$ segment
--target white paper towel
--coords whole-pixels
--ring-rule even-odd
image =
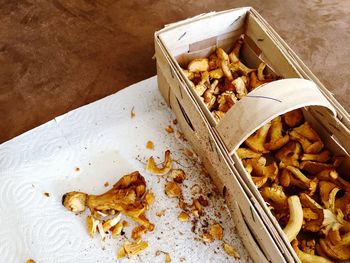
[[[9,141],[0,145],[0,263],[24,262],[31,257],[38,263],[71,262],[118,262],[116,255],[119,248],[129,236],[134,223],[126,218],[131,225],[126,229],[126,234],[115,239],[107,239],[103,242],[98,235],[93,239],[88,236],[85,226],[86,213],[79,216],[67,211],[61,204],[62,195],[66,192],[76,190],[98,195],[109,188],[103,185],[107,181],[111,186],[122,176],[137,169],[146,179],[148,189],[155,193],[156,201],[146,213],[151,222],[155,224],[155,230],[143,236],[149,243],[149,248],[133,259],[124,259],[119,262],[165,262],[165,254],[156,255],[157,250],[170,253],[172,262],[234,262],[233,258],[227,256],[223,250],[221,240],[205,245],[199,238],[202,226],[194,234],[191,230],[192,222],[179,222],[177,217],[180,212],[176,200],[168,198],[164,193],[165,176],[153,176],[144,170],[146,159],[152,155],[162,160],[165,149],[170,149],[177,168],[183,169],[187,175],[183,188],[185,201],[191,202],[190,188],[195,184],[199,184],[205,193],[212,192],[214,196],[209,199],[210,206],[205,209],[206,215],[197,225],[220,221],[224,229],[224,240],[238,250],[243,263],[250,260],[234,230],[231,219],[223,200],[215,193],[210,179],[203,171],[196,156],[189,157],[183,152],[191,147],[173,134],[168,134],[164,129],[175,117],[166,105],[157,88],[156,78],[152,77],[105,98],[70,112]],[[155,143],[155,150],[148,150],[145,145],[149,139]],[[165,215],[159,218],[155,213],[165,209]],[[131,119],[130,112],[134,107],[135,117]],[[45,196],[45,192],[49,193],[49,197]],[[179,128],[173,125],[175,131]]]

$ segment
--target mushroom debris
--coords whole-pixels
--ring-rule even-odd
[[[98,231],[103,240],[108,233],[114,238],[122,233],[123,228],[128,225],[127,221],[121,220],[121,215],[128,217],[135,221],[138,225],[132,231],[132,238],[136,241],[135,245],[125,245],[125,250],[127,255],[132,256],[141,252],[142,250],[147,248],[147,242],[141,241],[141,235],[149,231],[153,231],[154,225],[147,218],[145,214],[149,207],[154,201],[154,195],[146,190],[146,182],[143,176],[137,171],[136,171],[122,177],[110,190],[100,195],[93,195],[75,191],[64,194],[62,198],[62,204],[69,211],[77,213],[82,213],[88,208],[90,212],[86,219],[87,229],[88,234],[93,238]]]
[[[189,62],[186,69],[182,69],[182,71],[189,81],[192,87],[200,97],[205,105],[211,112],[215,120],[219,122],[225,114],[235,103],[257,87],[265,83],[273,81],[279,78],[273,74],[267,74],[266,64],[262,62],[257,69],[252,69],[248,67],[242,62],[240,54],[241,49],[244,44],[244,34],[234,44],[231,52],[227,53],[221,48],[217,48],[208,58],[197,58]],[[273,141],[274,144],[282,143],[287,138],[283,138],[281,143]]]
[[[186,173],[181,169],[174,168],[172,164],[177,162],[171,160],[171,154],[170,150],[166,150],[164,156],[164,160],[162,163],[156,164],[152,156],[147,160],[146,171],[154,175],[165,175],[166,182],[164,187],[164,191],[168,198],[177,199],[178,205],[176,206],[182,210],[178,215],[178,220],[181,222],[186,222],[191,221],[191,232],[199,234],[200,231],[200,236],[195,238],[196,240],[200,240],[206,243],[210,243],[217,239],[222,242],[224,251],[231,257],[240,258],[238,252],[231,246],[223,241],[224,237],[224,230],[220,223],[215,221],[210,217],[211,213],[206,213],[206,207],[210,206],[208,198],[213,194],[209,193],[204,197],[201,187],[197,184],[191,186],[192,204],[185,201],[183,189],[188,187],[183,183],[187,177]],[[243,155],[256,157],[261,155],[254,155],[254,152],[248,150],[241,153]],[[272,171],[278,167],[270,166],[263,172]],[[160,217],[164,215],[165,210],[163,210],[155,214]],[[125,255],[124,249],[121,249],[121,256]],[[188,156],[193,156],[192,152]],[[209,220],[214,222],[209,224]],[[220,212],[218,212],[221,218]]]
[[[339,166],[344,157],[340,156],[334,156],[330,151],[326,149],[320,137],[311,124],[305,121],[302,110],[298,109],[277,117],[260,128],[245,141],[236,152],[249,175],[286,234],[287,239],[291,242],[296,253],[302,262],[331,262],[335,260],[350,260],[350,182],[340,175]]]

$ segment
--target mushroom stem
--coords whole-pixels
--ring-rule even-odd
[[[326,258],[320,256],[314,255],[309,254],[304,252],[298,248],[298,241],[294,240],[292,243],[293,248],[302,263],[316,263],[314,262],[321,263],[331,263],[334,261],[331,261]]]
[[[301,159],[303,161],[314,161],[323,163],[328,161],[330,158],[331,153],[327,150],[317,154],[312,154],[304,153]]]
[[[301,204],[298,196],[294,195],[288,198],[288,203],[290,215],[289,216],[289,220],[286,226],[283,230],[285,233],[289,241],[290,242],[295,239],[299,232],[302,226],[303,220],[303,212]]]

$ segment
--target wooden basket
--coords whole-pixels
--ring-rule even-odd
[[[350,149],[350,118],[348,114],[319,81],[259,14],[252,8],[246,7],[221,12],[205,14],[170,25],[155,33],[155,47],[157,63],[158,85],[162,94],[176,115],[187,139],[191,142],[198,155],[202,157],[205,166],[218,188],[223,192],[240,235],[247,249],[255,262],[300,262],[278,223],[266,205],[263,199],[245,170],[235,151],[254,131],[277,116],[294,109],[302,108],[306,118],[317,130],[328,148],[334,152],[347,156]],[[238,102],[227,113],[218,124],[192,87],[180,68],[193,58],[207,56],[219,46],[228,51],[243,32],[245,35],[242,56],[245,64],[254,69],[261,61],[265,62],[271,70],[285,79],[260,86]],[[345,161],[343,169],[350,167],[349,161]]]

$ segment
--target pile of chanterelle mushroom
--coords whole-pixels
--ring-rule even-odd
[[[334,155],[326,149],[319,135],[308,122],[304,121],[302,110],[298,109],[277,117],[260,128],[244,142],[237,152],[246,170],[249,174],[281,226],[302,262],[331,262],[331,260],[350,260],[350,202],[350,183],[343,178],[337,170],[344,157]]]
[[[206,106],[211,112],[216,121],[220,121],[225,114],[237,101],[241,99],[254,89],[262,84],[278,79],[278,77],[271,74],[265,74],[266,68],[266,63],[260,63],[257,69],[252,69],[246,66],[240,59],[240,51],[244,42],[243,34],[236,42],[231,52],[228,54],[221,48],[219,48],[207,58],[197,58],[189,62],[186,69],[182,70],[192,87],[200,97]]]

